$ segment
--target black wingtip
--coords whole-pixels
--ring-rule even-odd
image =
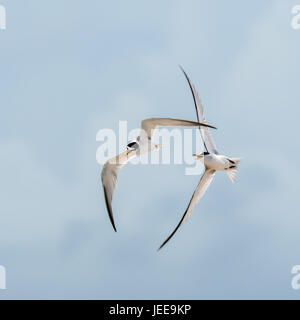
[[[161,250],[165,244],[165,241],[164,244],[163,242],[157,250],[157,252]]]
[[[217,130],[217,127],[210,125],[207,124],[204,126]],[[202,125],[203,127],[203,124]]]
[[[107,195],[106,189],[103,185],[105,200],[106,206],[108,213],[110,221],[115,232],[117,232],[117,231],[114,220],[113,215],[113,214],[110,202]]]
[[[180,64],[179,67],[186,77],[187,77],[187,75],[184,69]]]
[[[176,227],[173,231],[161,245],[158,249],[157,251],[158,251],[164,247],[171,239],[175,234],[183,222],[185,218],[188,211],[188,209],[193,198],[194,197],[192,197],[188,206],[180,221],[177,225]]]
[[[164,243],[160,245],[160,246],[157,250],[158,253],[164,246],[167,242],[166,240]]]
[[[115,232],[117,232],[117,231],[114,221],[112,214],[113,213],[109,214],[110,221]]]
[[[172,232],[170,236],[165,240],[157,250],[157,252],[161,250],[166,244],[173,236],[177,230],[179,228],[176,228],[174,232]]]
[[[109,217],[113,228],[116,233],[117,231],[113,217],[112,211],[110,209],[109,213]]]

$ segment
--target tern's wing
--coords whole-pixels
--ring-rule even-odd
[[[111,205],[113,196],[116,186],[119,172],[122,167],[131,159],[136,156],[136,152],[131,150],[127,157],[126,151],[108,160],[104,165],[101,173],[101,177],[104,193],[106,205],[109,217],[112,225],[115,231],[117,231],[115,226],[113,214]]]
[[[202,127],[200,126],[208,127],[216,129],[214,126],[209,125],[205,123],[202,123],[185,120],[181,120],[168,118],[150,118],[142,121],[141,126],[142,128],[146,133],[148,137],[151,137],[155,128],[158,126],[197,126]]]
[[[191,214],[194,208],[194,207],[199,201],[209,186],[215,174],[215,170],[207,169],[206,170],[202,176],[198,185],[195,190],[187,208],[184,214],[179,223],[174,230],[169,236],[162,244],[159,248],[160,249],[171,239],[178,229],[183,223]]]
[[[193,84],[182,67],[180,67],[184,74],[187,80],[193,96],[194,103],[196,110],[198,122],[201,122],[206,123],[206,120],[204,116],[203,104],[199,97],[194,85]],[[207,152],[212,153],[218,154],[218,152],[216,148],[216,146],[213,140],[208,127],[199,127],[203,142]]]

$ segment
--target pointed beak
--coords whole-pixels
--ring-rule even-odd
[[[196,160],[200,160],[203,159],[204,155],[203,157],[203,154],[194,154],[192,155],[196,157]]]

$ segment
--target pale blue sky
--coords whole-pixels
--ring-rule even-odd
[[[299,175],[299,81],[300,31],[291,29],[291,9],[297,1],[158,1],[118,1],[38,0],[16,1],[0,0],[7,10],[7,29],[0,32],[0,178],[0,262],[7,270],[7,291],[0,290],[0,299],[13,298],[154,299],[279,298],[300,299],[300,292],[291,288],[291,266],[300,263],[300,213],[298,209]],[[94,157],[99,143],[95,142],[96,131],[105,127],[116,129],[120,120],[128,120],[128,126],[135,129],[143,118],[160,116],[195,120],[196,116],[190,92],[179,68],[182,64],[197,87],[204,104],[208,121],[220,129],[213,133],[219,150],[227,155],[244,157],[234,186],[224,173],[219,173],[191,217],[164,250],[157,253],[157,248],[181,218],[200,176],[184,176],[185,165],[129,166],[122,170],[114,202],[118,234],[113,232],[107,216],[99,177],[101,170]]]

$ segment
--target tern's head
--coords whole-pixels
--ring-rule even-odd
[[[135,151],[139,149],[139,146],[138,142],[134,141],[133,141],[129,143],[128,144],[126,147],[127,151],[126,152],[127,158],[129,154],[133,151]]]
[[[195,156],[197,160],[202,160],[205,158],[203,157],[209,154],[208,152],[204,152],[200,154],[193,154],[193,156]]]
[[[135,141],[131,141],[133,142],[128,143],[127,147],[126,147],[128,151],[134,151],[138,149],[139,148],[139,144]]]

